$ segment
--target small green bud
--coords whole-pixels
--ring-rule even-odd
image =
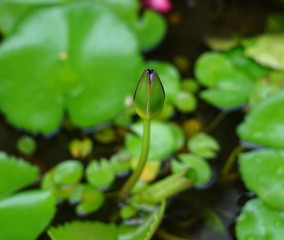
[[[134,106],[137,113],[142,119],[146,120],[150,120],[154,118],[160,114],[163,108],[165,98],[165,94],[163,86],[159,77],[156,71],[150,69],[146,69],[141,76],[135,91],[134,98]]]

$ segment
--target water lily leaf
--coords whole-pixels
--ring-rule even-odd
[[[174,173],[175,172],[183,171],[186,168],[193,169],[195,173],[196,177],[195,182],[194,180],[194,185],[198,186],[206,184],[211,180],[212,176],[212,171],[208,163],[202,157],[194,155],[195,154],[180,154],[176,157],[182,162],[179,162],[179,164],[177,164],[178,162],[173,161],[172,165]]]
[[[216,157],[216,153],[219,149],[220,147],[217,141],[211,136],[205,133],[198,133],[188,140],[187,146],[189,151],[192,153],[205,158],[212,158]]]
[[[142,59],[139,53],[137,40],[133,33],[125,23],[104,5],[87,2],[78,2],[48,8],[36,11],[23,21],[17,28],[3,43],[0,48],[0,106],[9,122],[26,129],[33,131],[38,131],[46,133],[56,130],[60,125],[65,111],[67,111],[73,123],[81,127],[92,126],[112,118],[123,108],[123,101],[126,95],[133,92],[141,67]]]
[[[245,54],[244,49],[241,47],[237,47],[233,49],[224,53],[228,58],[229,56],[230,61],[233,65],[235,69],[242,73],[252,81],[254,81],[258,80],[267,75],[268,71],[269,70],[265,67],[257,63],[252,59],[247,57]]]
[[[29,136],[25,135],[25,136],[20,137],[17,142],[17,149],[20,153],[28,155],[32,155],[36,149],[37,144],[34,138],[33,138]]]
[[[18,190],[36,181],[39,177],[39,172],[38,168],[29,164],[23,160],[10,156],[9,156],[2,152],[0,152],[0,198],[1,198]]]
[[[30,191],[17,194],[13,196],[0,200],[0,214],[1,218],[0,225],[1,239],[9,239],[14,240],[19,239],[26,240],[37,239],[41,232],[46,228],[53,217],[55,213],[56,208],[54,199],[49,192],[43,191]]]
[[[66,160],[66,161],[59,163],[54,169],[52,173],[53,174],[53,178],[55,183],[64,185],[67,184],[72,184],[76,183],[80,181],[83,175],[83,165],[81,162],[74,160]]]
[[[134,26],[134,30],[138,38],[140,47],[142,49],[148,49],[152,48],[158,44],[163,38],[166,32],[166,22],[164,18],[158,13],[154,11],[150,10],[146,10],[142,16],[137,22]]]
[[[197,105],[197,101],[193,94],[189,92],[185,91],[180,91],[176,96],[175,101],[175,105],[179,111],[184,112],[182,113],[186,113],[193,112],[194,111]]]
[[[207,101],[215,106],[223,108],[229,108],[239,106],[245,103],[252,88],[253,84],[249,77],[237,69],[226,55],[221,53],[209,52],[202,55],[197,61],[195,68],[195,73],[198,81],[205,86],[211,88],[201,93],[201,97]]]
[[[99,190],[93,186],[84,184],[79,187],[75,190],[71,196],[70,201],[72,202],[79,201],[79,203],[76,207],[76,210],[77,214],[81,215],[85,215],[94,212],[100,208],[104,202],[105,198],[103,193]]]
[[[88,165],[86,171],[86,177],[88,182],[93,185],[99,188],[103,188],[107,187],[114,181],[115,177],[115,173],[112,167],[112,166],[111,162],[105,159],[101,159],[100,161],[91,161]]]
[[[179,147],[177,143],[183,142],[184,136],[183,134],[177,134],[176,127],[172,128],[173,125],[171,124],[155,120],[151,122],[150,145],[149,157],[148,158],[149,160],[158,161],[162,160],[174,153]],[[139,121],[131,126],[132,133],[127,134],[125,142],[126,149],[135,157],[139,157],[142,142],[141,139],[143,131],[143,122]]]
[[[141,225],[135,226],[130,226],[125,224],[121,224],[119,227],[118,232],[118,240],[151,240],[156,230],[160,223],[164,213],[166,204],[165,205],[165,201],[162,201],[160,205],[154,208],[151,212],[146,218]]]
[[[250,142],[268,147],[272,147],[278,149],[284,149],[284,114],[283,110],[284,102],[284,91],[262,102],[255,106],[252,110],[246,117],[244,123],[240,124],[237,130],[238,134],[242,140]]]
[[[247,153],[244,153],[239,155],[240,170],[242,178],[245,183],[246,187],[250,190],[256,192],[259,198],[267,204],[272,207],[284,210],[284,203],[282,200],[284,196],[283,187],[284,189],[284,151],[274,150],[258,150]]]
[[[117,240],[117,229],[115,225],[113,224],[106,224],[99,222],[87,222],[73,221],[75,222],[66,223],[57,227],[51,227],[48,231],[48,233],[52,240],[83,240],[81,239],[88,240],[100,239],[109,240]]]
[[[228,50],[234,47],[239,44],[239,39],[237,38],[228,38],[214,37],[215,36],[206,38],[206,44],[213,50],[219,51],[223,51]]]
[[[284,39],[284,34],[282,33],[277,33],[271,34],[267,33],[267,34],[262,35],[252,40],[254,44],[245,44],[245,53],[246,55],[251,57],[252,58],[257,62],[265,66],[276,69],[280,70],[284,70],[284,47],[283,43]]]
[[[241,214],[238,218],[236,228],[237,239],[242,240],[252,239],[253,240],[265,239],[282,240],[284,233],[284,212],[267,207],[265,204],[258,199],[252,199],[246,203],[243,209]]]

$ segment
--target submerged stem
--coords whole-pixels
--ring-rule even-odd
[[[121,190],[119,194],[121,199],[125,199],[139,178],[143,170],[147,160],[149,151],[150,139],[150,120],[143,120],[143,134],[141,150],[139,159],[138,164],[136,168],[130,177],[124,185]]]

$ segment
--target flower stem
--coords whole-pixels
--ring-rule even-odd
[[[145,165],[148,158],[149,149],[150,141],[150,120],[143,120],[143,134],[141,150],[138,164],[136,168],[130,177],[124,185],[119,193],[120,199],[125,199],[139,178],[143,170]]]

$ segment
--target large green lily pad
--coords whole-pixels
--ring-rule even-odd
[[[277,240],[282,240],[284,235],[284,212],[267,207],[265,204],[258,199],[254,199],[247,202],[244,207],[242,212],[237,221],[236,229],[237,239],[240,240],[266,240],[270,239]]]
[[[125,96],[133,92],[140,73],[142,60],[139,51],[137,39],[129,27],[106,6],[87,2],[80,2],[46,8],[36,11],[24,20],[4,42],[0,48],[0,107],[10,122],[20,127],[36,132],[48,133],[55,130],[59,127],[66,111],[74,124],[81,127],[89,127],[111,119],[122,109]]]
[[[278,149],[284,149],[284,90],[278,94],[262,102],[255,106],[252,110],[246,117],[244,123],[240,124],[237,130],[239,135],[242,140],[260,145],[267,147],[272,147]]]
[[[0,198],[2,198],[17,191],[18,190],[36,181],[39,177],[39,169],[36,167],[29,164],[23,160],[10,156],[9,156],[3,152],[0,152]]]
[[[274,150],[258,150],[247,153],[244,153],[239,156],[240,170],[243,180],[247,188],[252,191],[257,193],[258,197],[267,204],[272,207],[284,210],[284,204],[283,200],[284,196],[284,151]]]
[[[26,240],[36,239],[40,234],[47,226],[50,222],[55,213],[56,208],[55,205],[55,200],[48,191],[31,191],[17,194],[13,196],[0,200],[0,230],[1,234],[0,239],[3,240],[7,239],[12,240],[19,240],[17,239]]]

